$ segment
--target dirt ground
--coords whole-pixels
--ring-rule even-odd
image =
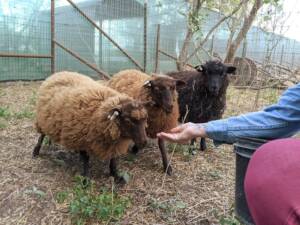
[[[232,146],[226,145],[215,148],[210,142],[208,151],[198,153],[194,156],[183,154],[181,150],[176,150],[172,158],[173,176],[165,176],[162,170],[162,165],[159,151],[154,141],[133,160],[126,157],[120,159],[120,169],[129,173],[131,178],[128,184],[118,189],[118,194],[131,197],[131,205],[118,224],[154,224],[158,225],[167,224],[204,224],[221,224],[221,218],[233,219],[234,196],[235,155]],[[39,224],[71,224],[67,206],[56,202],[55,197],[58,192],[64,190],[73,185],[75,175],[79,174],[81,170],[78,156],[59,149],[53,150],[43,147],[40,157],[33,160],[31,156],[32,150],[37,141],[38,135],[33,126],[36,95],[40,82],[0,83],[0,105],[2,112],[0,119],[0,225]],[[276,101],[280,91],[276,90],[263,90],[257,96],[257,91],[230,88],[228,94],[228,104],[225,116],[234,115],[244,112],[253,111]],[[108,163],[94,159],[91,163],[92,171],[91,176],[99,188],[105,186],[110,188],[112,184],[112,179],[108,177]],[[46,194],[40,196],[36,195],[32,190],[39,190]],[[168,153],[172,156],[172,147]]]

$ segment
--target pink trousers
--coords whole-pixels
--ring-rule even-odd
[[[245,189],[248,206],[256,225],[300,225],[300,139],[289,138],[272,141],[260,147],[253,155],[249,163],[245,179]]]

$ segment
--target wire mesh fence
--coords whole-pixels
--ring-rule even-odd
[[[55,28],[55,40],[78,55],[83,61],[77,59],[58,46],[55,47],[55,71],[70,70],[86,74],[93,77],[99,77],[99,73],[95,71],[94,67],[109,74],[113,74],[121,70],[129,68],[143,69],[146,61],[147,72],[154,71],[156,55],[157,24],[161,24],[160,41],[160,49],[176,58],[181,50],[186,31],[186,18],[184,14],[187,9],[187,3],[182,0],[169,1],[165,0],[157,1],[150,1],[146,4],[141,0],[54,0],[55,4],[54,24]],[[20,0],[1,1],[0,8],[0,54],[16,54],[49,56],[49,58],[0,57],[0,80],[32,80],[43,79],[51,74],[51,0],[29,0],[25,2]],[[238,50],[237,55],[250,58],[263,64],[267,57],[269,61],[294,69],[299,66],[300,56],[300,42],[272,33],[266,32],[257,27],[252,27],[243,43]],[[188,61],[192,65],[200,64],[215,54],[224,59],[229,31],[224,22],[216,31],[199,52]],[[213,11],[203,10],[203,14],[206,18],[202,25],[202,35],[198,36],[190,43],[189,54],[195,49],[197,44],[222,15]],[[158,71],[163,72],[177,69],[175,60],[168,56],[160,54]],[[88,66],[84,61],[93,66]],[[145,34],[147,42],[145,43]]]

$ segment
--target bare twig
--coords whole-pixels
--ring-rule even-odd
[[[204,44],[209,38],[216,28],[217,28],[226,20],[233,15],[240,9],[242,5],[249,1],[250,0],[242,0],[239,5],[229,14],[228,15],[221,18],[209,31],[205,37],[200,43],[198,47],[188,56],[184,62],[184,64],[188,62],[196,53],[196,52],[200,50]]]

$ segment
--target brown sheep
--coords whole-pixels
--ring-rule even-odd
[[[156,138],[157,133],[164,131],[167,132],[171,129],[177,126],[179,115],[179,109],[177,101],[177,94],[176,87],[182,86],[185,82],[163,75],[156,75],[150,76],[137,70],[125,70],[116,74],[108,81],[107,85],[112,88],[122,93],[124,93],[132,97],[141,101],[152,101],[153,103],[146,106],[148,114],[148,126],[146,129],[147,135],[151,138]],[[173,170],[169,165],[165,148],[164,143],[162,139],[158,139],[159,148],[161,152],[164,168],[170,176]],[[138,148],[136,145],[133,149],[134,154],[138,152]]]
[[[145,129],[147,117],[147,113],[143,103],[138,102],[129,97],[110,88],[97,83],[90,78],[76,73],[68,72],[61,72],[53,75],[43,82],[39,90],[37,105],[36,124],[37,130],[41,135],[38,142],[33,152],[34,157],[38,155],[44,136],[47,135],[55,142],[60,144],[69,149],[80,152],[80,157],[83,162],[83,175],[88,175],[88,162],[90,153],[102,159],[110,160],[110,174],[115,177],[118,181],[123,181],[122,177],[118,175],[115,158],[120,155],[127,153],[129,144],[133,141],[141,147],[145,145],[147,137]]]

